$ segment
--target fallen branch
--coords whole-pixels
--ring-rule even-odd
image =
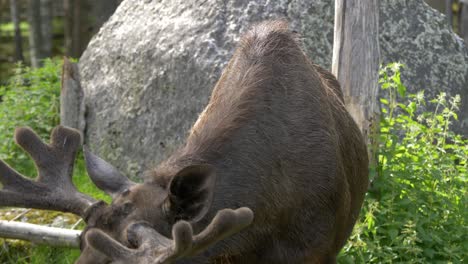
[[[17,239],[29,241],[37,244],[41,244],[56,247],[60,247],[79,248],[79,236],[81,231],[77,230],[73,230],[60,228],[50,227],[26,223],[10,221],[0,220],[0,237],[13,239]]]

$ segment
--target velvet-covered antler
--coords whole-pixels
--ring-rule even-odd
[[[0,160],[0,180],[3,186],[0,192],[0,206],[7,206],[22,207],[53,210],[73,213],[81,216],[85,219],[87,210],[92,205],[96,203],[96,200],[83,194],[78,192],[72,181],[73,168],[76,155],[81,145],[81,136],[79,132],[73,129],[67,128],[62,126],[58,126],[52,131],[50,144],[44,143],[34,131],[26,127],[16,129],[15,134],[15,141],[20,146],[29,154],[34,161],[38,172],[38,176],[36,180],[29,180]]]
[[[180,221],[175,224],[172,229],[172,240],[167,238],[156,231],[148,225],[144,223],[134,223],[127,228],[127,236],[132,245],[136,245],[137,249],[132,249],[124,246],[103,232],[97,229],[91,229],[86,233],[86,240],[90,246],[108,257],[112,260],[112,263],[133,263],[148,264],[152,263],[165,264],[173,263],[178,259],[197,255],[212,245],[240,231],[251,224],[253,220],[253,212],[248,208],[240,208],[236,210],[226,209],[219,211],[208,226],[199,234],[194,236],[191,225],[185,221]]]

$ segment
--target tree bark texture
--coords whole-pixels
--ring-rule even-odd
[[[52,23],[51,4],[50,0],[29,0],[29,10],[28,15],[29,19],[30,31],[29,41],[30,43],[31,63],[32,67],[40,67],[43,59],[51,56],[52,27]]]
[[[452,8],[453,0],[446,0],[446,6],[445,8],[446,12],[447,20],[451,28],[453,28],[453,15]]]
[[[43,226],[20,222],[0,220],[0,237],[4,238],[17,239],[29,241],[34,243],[57,247],[79,248],[80,240],[79,241],[80,230],[75,230]]]
[[[464,40],[466,45],[468,45],[468,0],[461,0],[463,1],[459,1],[462,3],[460,15],[460,35]]]
[[[372,132],[371,125],[378,122],[378,117],[379,109],[377,100],[378,94],[378,85],[379,57],[380,57],[378,32],[379,20],[379,6],[378,1],[358,0],[335,0],[335,23],[332,68],[333,73],[338,79],[341,85],[343,92],[346,106],[366,138],[369,143],[369,136]]]
[[[30,28],[29,26],[30,31],[29,38],[31,63],[32,67],[39,67],[40,61],[43,57],[40,48],[40,44],[42,41],[42,36],[40,30],[40,2],[35,0],[29,0],[28,13],[28,17]]]
[[[102,0],[98,1],[88,0],[64,0],[65,22],[65,45],[66,55],[75,58],[79,58],[86,47],[87,44],[93,35],[97,33],[102,25],[114,12],[117,7],[121,2],[117,0]]]
[[[84,93],[82,88],[80,84],[78,65],[70,62],[66,57],[64,60],[62,75],[62,82],[60,100],[60,124],[66,126],[74,128],[78,130],[83,134],[85,127],[85,116]]]
[[[40,0],[40,12],[41,18],[40,16],[41,21],[40,28],[42,36],[41,42],[41,47],[43,54],[44,58],[51,57],[52,53],[52,20],[53,16],[52,11],[52,1],[50,0]]]
[[[15,51],[15,55],[14,60],[24,62],[23,52],[22,47],[22,39],[20,27],[20,22],[18,9],[18,5],[16,0],[10,0],[10,6],[11,16],[12,22],[14,26],[14,35]]]

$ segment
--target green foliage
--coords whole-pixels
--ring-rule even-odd
[[[338,259],[342,263],[466,263],[468,248],[467,206],[468,202],[466,190],[467,180],[468,141],[450,131],[449,126],[457,117],[456,111],[460,102],[460,96],[449,98],[442,92],[437,98],[428,100],[435,110],[431,112],[425,112],[426,104],[424,93],[406,95],[406,89],[400,79],[401,64],[393,63],[380,70],[380,84],[386,95],[381,101],[382,104],[378,153],[379,163],[376,174],[371,177],[372,183],[361,212],[361,217],[349,242]]]
[[[50,133],[55,126],[59,124],[59,116],[60,74],[62,61],[46,59],[42,68],[33,69],[19,65],[15,70],[16,74],[8,81],[6,86],[0,86],[0,158],[25,175],[32,177],[36,177],[36,171],[34,165],[29,156],[14,143],[13,137],[15,127],[22,126],[28,126],[38,133],[41,138],[50,139]],[[78,250],[63,249],[40,246],[29,246],[29,243],[9,243],[0,241],[0,263],[73,263],[79,254]],[[95,187],[87,176],[83,158],[80,152],[75,167],[73,181],[79,190],[101,200],[110,201],[109,197]],[[42,225],[51,223],[38,223]]]
[[[22,126],[28,126],[34,129],[42,138],[48,138],[49,134],[53,127],[59,123],[59,118],[60,68],[60,60],[47,60],[44,63],[44,67],[36,69],[25,67],[18,65],[15,76],[11,78],[6,86],[0,87],[0,159],[9,163],[21,172],[28,172],[33,171],[34,166],[27,155],[14,143],[13,136],[15,127]]]
[[[9,23],[0,23],[0,32],[5,36],[13,37],[14,35],[14,29],[15,31],[14,24],[11,22],[7,22]],[[20,22],[20,24],[19,25],[21,34],[27,36],[29,33],[29,23],[25,22]]]
[[[73,263],[79,257],[80,251],[76,249],[71,250],[65,249],[52,248],[45,246],[30,246],[24,243],[23,244],[19,243],[14,244],[4,243],[0,250],[0,263],[30,264],[42,264],[47,263],[62,264],[66,264]]]

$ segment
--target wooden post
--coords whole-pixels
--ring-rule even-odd
[[[351,114],[363,133],[368,143],[370,139],[371,125],[378,123],[378,115],[379,111],[378,102],[378,84],[379,58],[380,58],[378,33],[379,21],[379,1],[359,0],[335,0],[335,20],[334,41],[332,65],[332,73],[338,78],[344,95],[346,107]]]
[[[78,65],[70,62],[67,58],[64,58],[63,68],[62,75],[62,83],[60,99],[60,124],[65,126],[74,128],[78,130],[83,134],[85,127],[85,121],[84,116],[85,112],[84,97],[84,93],[82,88],[80,84],[80,80],[79,76]]]
[[[51,227],[19,222],[0,220],[0,237],[14,239],[26,240],[34,243],[57,247],[79,248],[80,242],[79,235],[80,237],[81,231],[79,230],[75,230]]]

